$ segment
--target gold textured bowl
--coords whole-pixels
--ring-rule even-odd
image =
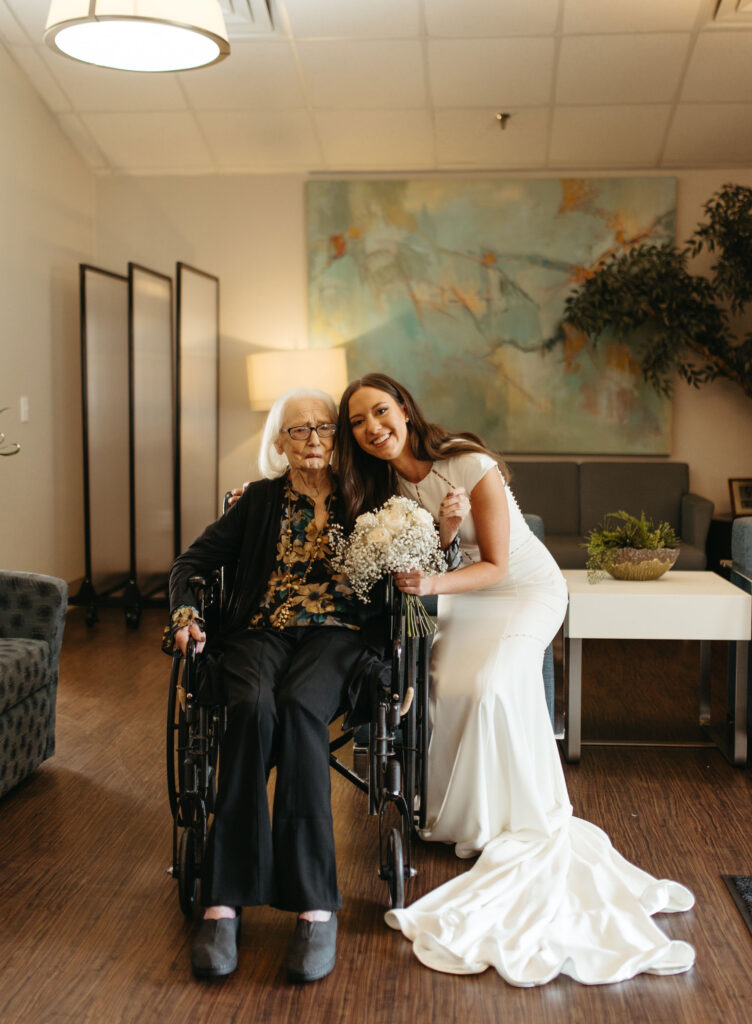
[[[613,561],[603,567],[615,578],[622,580],[632,580],[643,581],[657,579],[672,568],[679,554],[679,548],[645,549],[626,547],[615,550]]]

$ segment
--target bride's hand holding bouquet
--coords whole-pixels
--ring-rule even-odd
[[[445,572],[446,567],[435,523],[430,513],[408,498],[395,495],[377,510],[361,514],[356,520],[352,533],[346,538],[341,536],[334,541],[336,553],[332,564],[346,575],[356,594],[366,603],[373,585],[387,574],[394,574],[396,586],[405,594],[408,636],[423,636],[435,629],[418,596],[432,593],[432,584],[435,577]]]

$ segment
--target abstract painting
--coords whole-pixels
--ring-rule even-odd
[[[600,261],[635,244],[673,242],[675,227],[675,178],[631,178],[382,180],[316,181],[307,183],[308,318],[310,347],[345,346],[350,379],[370,371],[386,372],[409,387],[432,420],[453,429],[474,431],[502,453],[665,454],[670,452],[670,402],[644,383],[628,348],[615,339],[601,338],[596,345],[563,321],[565,297]]]

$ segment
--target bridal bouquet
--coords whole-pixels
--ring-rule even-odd
[[[350,536],[334,538],[335,555],[333,561],[335,568],[345,574],[358,597],[366,603],[369,599],[369,592],[374,583],[387,574],[419,568],[430,574],[441,575],[446,568],[433,518],[429,512],[410,499],[394,495],[379,509],[359,515]],[[425,636],[436,628],[417,595],[407,594],[406,598],[406,621],[408,637]]]

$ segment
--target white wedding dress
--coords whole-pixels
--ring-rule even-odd
[[[567,599],[566,584],[551,555],[530,531],[509,488],[505,488],[511,524],[509,572],[503,583],[480,591],[440,596],[431,667],[431,738],[428,756],[427,840],[454,843],[457,857],[480,856],[474,866],[404,909],[388,911],[385,921],[412,941],[416,957],[429,968],[451,973],[478,973],[492,965],[508,983],[520,986],[544,984],[562,972],[585,984],[620,982],[642,972],[665,974],[688,970],[694,962],[694,949],[686,942],[669,940],[650,918],[656,912],[689,910],[694,896],[677,882],[655,879],[617,854],[603,830],[573,815],[545,700],[542,678],[542,655],[563,621]],[[471,490],[497,464],[489,456],[472,453],[439,462],[418,486],[400,478],[401,493],[418,501],[437,518],[439,505],[451,485]],[[463,564],[480,559],[471,511],[460,528]]]

